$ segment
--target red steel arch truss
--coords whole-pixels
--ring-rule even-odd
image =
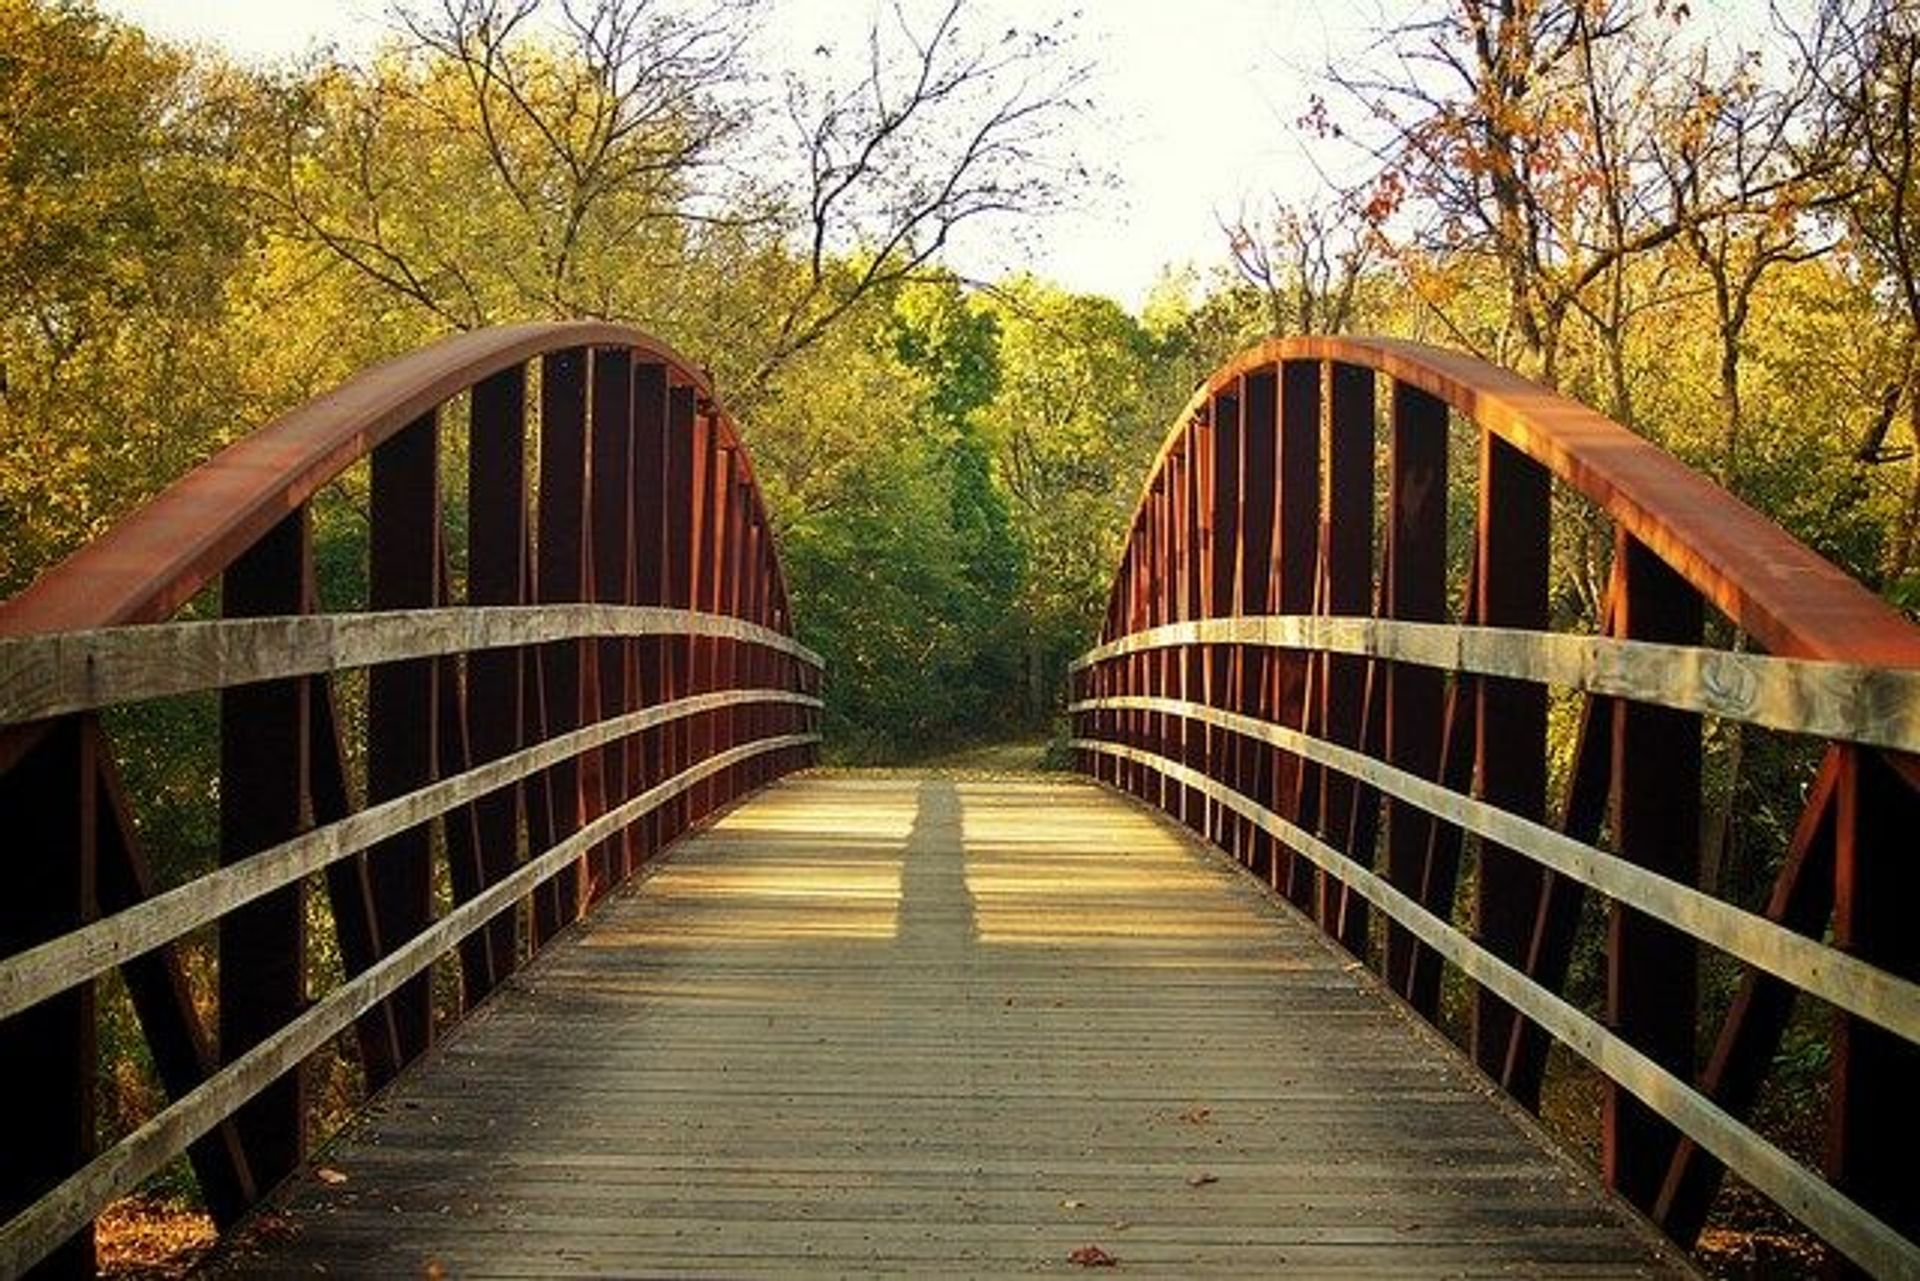
[[[456,957],[461,1011],[478,1001],[590,905],[682,833],[744,793],[815,759],[821,662],[794,638],[775,543],[743,444],[703,377],[675,353],[631,328],[554,322],[467,333],[380,365],[231,446],[0,608],[0,831],[7,833],[7,892],[0,896],[0,1051],[11,1109],[0,1161],[0,1276],[35,1266],[92,1276],[90,1221],[106,1202],[188,1152],[216,1220],[231,1222],[298,1165],[311,1118],[300,1065],[348,1030],[373,1089],[423,1052],[449,1008],[432,991],[433,962]],[[118,704],[212,690],[218,700],[218,868],[157,893],[101,713]],[[170,1101],[152,1120],[103,1151],[95,1151],[96,978],[119,970]],[[359,460],[366,460],[365,608],[319,611],[311,499]],[[182,965],[182,937],[203,928],[217,934],[215,1027],[197,1012]],[[345,980],[319,992],[307,938],[309,892],[328,907]],[[465,478],[442,476],[447,428],[465,428]],[[216,594],[219,619],[178,621],[183,606]],[[442,492],[464,479],[465,522],[450,522]],[[350,701],[336,675],[357,668],[367,675]]]
[[[1920,630],[1753,510],[1620,425],[1515,375],[1462,355],[1389,339],[1294,338],[1247,350],[1208,380],[1169,433],[1132,523],[1098,646],[1075,665],[1073,714],[1078,767],[1176,816],[1270,882],[1429,1020],[1439,1022],[1446,970],[1468,979],[1467,1049],[1481,1069],[1525,1104],[1538,1107],[1549,1042],[1558,1039],[1605,1074],[1604,1176],[1682,1242],[1693,1241],[1728,1165],[1873,1273],[1920,1275],[1920,1200],[1910,1161],[1920,1146],[1920,933],[1907,920],[1920,891]],[[1702,860],[1703,716],[1762,727],[1824,744],[1790,848],[1764,909],[1753,913],[1695,888]],[[1823,1175],[1800,1165],[1747,1124],[1796,1000],[1805,993],[1831,1011],[1829,1133]],[[1549,565],[1557,514],[1612,524],[1611,570],[1597,636],[1550,632]],[[1604,903],[1605,1009],[1583,1010],[1564,995],[1585,899]],[[1704,1027],[1697,975],[1706,948],[1740,961],[1740,988],[1724,1018]],[[1577,706],[1563,785],[1550,790],[1549,717],[1553,689]],[[1706,648],[1709,610],[1753,647]]]

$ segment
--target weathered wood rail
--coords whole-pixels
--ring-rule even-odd
[[[792,638],[784,581],[745,450],[704,380],[671,351],[628,328],[579,322],[522,326],[459,336],[380,366],[233,445],[0,608],[0,831],[7,833],[9,890],[0,900],[0,1051],[11,1110],[0,1157],[0,1273],[92,1274],[92,1217],[186,1152],[216,1220],[229,1225],[301,1165],[312,1118],[301,1066],[349,1030],[369,1087],[382,1087],[427,1049],[439,1025],[482,999],[625,877],[723,805],[814,758],[820,660]],[[219,866],[164,891],[156,887],[102,713],[122,704],[211,691],[218,697]],[[96,1151],[96,980],[119,971],[169,1100],[147,1123]],[[367,491],[361,598],[347,610],[320,611],[311,501],[363,459]],[[324,990],[309,937],[309,883],[320,881],[344,977]],[[210,930],[216,999],[212,1027],[193,998],[182,948]],[[444,957],[457,967],[457,989],[436,1001],[431,977]],[[225,617],[176,620],[199,597]],[[337,676],[364,671],[364,694],[342,692]],[[442,472],[464,450],[464,474]]]
[[[1684,1244],[1695,1239],[1726,1166],[1816,1231],[1855,1266],[1882,1276],[1920,1276],[1920,1095],[1920,934],[1908,920],[1920,891],[1920,630],[1749,508],[1624,428],[1521,378],[1457,354],[1386,339],[1276,340],[1245,353],[1210,378],[1169,433],[1135,516],[1098,646],[1076,663],[1073,711],[1079,767],[1180,817],[1291,898],[1426,1017],[1439,1023],[1445,968],[1471,983],[1467,1046],[1482,1070],[1528,1106],[1538,1106],[1550,1037],[1599,1068],[1608,1084],[1601,1130],[1605,1179]],[[1752,913],[1695,887],[1702,854],[1703,715],[1826,742],[1766,909]],[[1798,994],[1831,1010],[1828,1141],[1822,1177],[1767,1140],[1749,1122]],[[1612,561],[1601,636],[1550,633],[1548,565],[1557,487],[1614,525]],[[1456,424],[1477,460],[1461,605],[1449,619],[1448,437]],[[1563,994],[1586,894],[1605,898],[1605,1008],[1597,1016]],[[1740,990],[1717,1027],[1702,1027],[1696,975],[1702,943],[1741,963]],[[1563,797],[1549,809],[1549,688],[1580,697]],[[1708,606],[1763,653],[1706,648]],[[1385,444],[1384,511],[1376,513],[1376,455]]]

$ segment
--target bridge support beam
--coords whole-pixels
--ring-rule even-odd
[[[1622,857],[1688,885],[1697,880],[1702,767],[1701,724],[1699,714],[1622,700],[1615,704],[1612,747],[1613,823],[1617,849]],[[1609,908],[1606,1018],[1613,1029],[1683,1079],[1692,1079],[1697,998],[1697,944],[1683,932],[1616,903]],[[1621,530],[1616,537],[1615,558],[1619,576],[1619,632],[1633,639],[1697,646],[1702,639],[1703,613],[1699,593],[1641,542]],[[1653,1207],[1679,1136],[1674,1127],[1610,1080],[1603,1113],[1603,1172],[1609,1184],[1643,1210]]]
[[[528,604],[525,451],[526,376],[524,366],[516,365],[476,385],[471,402],[468,491],[468,600],[476,606]],[[467,731],[471,758],[476,765],[504,757],[525,744],[524,653],[517,647],[474,652],[466,659]],[[509,786],[480,798],[474,805],[478,874],[484,888],[510,875],[516,861],[522,788]],[[484,931],[483,970],[467,964],[468,1001],[482,998],[512,972],[518,960],[517,910],[499,914]]]
[[[421,608],[439,604],[441,561],[437,415],[429,414],[403,429],[373,451],[369,527],[369,605],[375,609]],[[367,776],[369,801],[377,803],[423,787],[436,776],[440,725],[437,663],[432,659],[418,659],[377,665],[368,673]],[[432,828],[426,823],[382,841],[369,853],[368,868],[382,953],[389,953],[427,927],[433,916]],[[430,974],[410,979],[388,999],[403,1067],[426,1049],[433,1035],[433,994]]]
[[[299,833],[309,804],[309,689],[303,678],[235,686],[221,693],[220,791],[221,863],[228,866]],[[219,1049],[222,1062],[231,1062],[299,1014],[305,1003],[306,912],[303,887],[297,882],[224,915],[218,928]],[[288,516],[226,572],[222,587],[222,607],[228,618],[299,613],[306,607],[306,586],[311,576],[311,537],[305,509]],[[304,1152],[304,1100],[300,1073],[296,1068],[265,1089],[236,1113],[237,1126],[256,1185],[267,1190],[298,1168]]]
[[[1907,980],[1920,980],[1920,931],[1913,922],[1914,905],[1920,902],[1920,862],[1914,858],[1914,833],[1920,830],[1920,762],[1910,757],[1895,763],[1878,751],[1850,746],[1842,749],[1838,795],[1833,929],[1836,946]],[[1920,1197],[1915,1194],[1915,1154],[1920,1151],[1920,1047],[1862,1019],[1842,1014],[1835,1017],[1826,1165],[1829,1180],[1910,1240],[1920,1238]],[[1844,1275],[1865,1275],[1848,1266]]]
[[[1374,526],[1373,496],[1376,377],[1372,370],[1334,361],[1326,366],[1327,407],[1322,448],[1326,478],[1323,500],[1315,496],[1320,515],[1316,552],[1320,561],[1319,609],[1332,616],[1360,616],[1369,613],[1372,597]],[[1350,856],[1372,865],[1374,824],[1367,804],[1378,810],[1371,790],[1338,771],[1319,769],[1302,776],[1303,784],[1318,784],[1318,835]],[[1367,660],[1355,656],[1326,654],[1314,659],[1318,725],[1321,735],[1338,745],[1359,748],[1364,735]],[[1366,954],[1367,910],[1360,898],[1332,885],[1303,858],[1288,859],[1288,884],[1282,887],[1297,904],[1304,904],[1310,887],[1319,883],[1319,920],[1358,955]],[[1300,532],[1286,513],[1299,508],[1283,495],[1282,612],[1303,612],[1300,593],[1287,589],[1291,544]],[[1299,724],[1285,718],[1292,709],[1282,698],[1282,723]],[[1297,477],[1290,488],[1304,501]],[[1306,767],[1292,758],[1296,771]]]
[[[1445,616],[1446,576],[1447,408],[1439,399],[1408,384],[1395,381],[1393,389],[1385,616],[1400,620],[1438,623]],[[1392,765],[1428,779],[1436,777],[1439,765],[1443,687],[1440,672],[1428,667],[1393,662],[1386,669],[1386,759]],[[1388,880],[1406,893],[1417,896],[1434,818],[1420,807],[1398,799],[1388,799],[1386,840]],[[1410,991],[1415,940],[1398,924],[1388,926],[1385,977],[1394,991]]]
[[[1279,456],[1279,376],[1277,368],[1251,372],[1244,380],[1239,454],[1242,466],[1239,492],[1241,507],[1235,571],[1237,611],[1251,616],[1267,613],[1277,585],[1274,564],[1275,539],[1280,516],[1276,478]],[[1241,646],[1237,655],[1236,710],[1258,719],[1271,719],[1277,714],[1272,684],[1279,662],[1264,646]],[[1237,765],[1245,794],[1262,806],[1274,808],[1275,752],[1255,739],[1242,738]],[[1255,876],[1271,885],[1276,861],[1276,842],[1262,828],[1243,823],[1243,860]]]
[[[565,603],[586,600],[586,542],[589,519],[587,486],[587,392],[589,352],[574,348],[545,356],[541,372],[541,440],[538,510],[538,571],[534,582],[540,603]],[[565,641],[542,645],[538,661],[539,737],[557,736],[581,725],[585,642]],[[583,812],[582,766],[579,758],[569,758],[548,770],[544,779],[542,848],[562,841],[580,829]],[[534,898],[534,945],[536,950],[582,912],[588,887],[586,858],[565,865]]]
[[[1547,629],[1551,486],[1547,470],[1491,432],[1481,432],[1474,617],[1480,625]],[[1547,689],[1538,683],[1483,676],[1476,683],[1475,770],[1480,798],[1536,822],[1544,813],[1547,783]],[[1543,878],[1538,863],[1491,841],[1481,845],[1475,888],[1475,921],[1478,938],[1497,955],[1518,965],[1525,962]],[[1482,1070],[1498,1080],[1505,1065],[1515,1013],[1484,987],[1474,989],[1471,1053]],[[1415,1000],[1416,1008],[1437,1008],[1437,973],[1430,989]]]
[[[9,737],[32,742],[0,777],[0,818],[17,858],[8,892],[0,897],[0,955],[10,955],[91,921],[96,903],[97,735],[81,718],[71,717],[48,729],[36,726],[9,730]],[[95,1145],[95,988],[89,981],[0,1023],[0,1054],[14,1106],[0,1150],[0,1222],[35,1201],[92,1157]],[[42,1259],[33,1276],[90,1279],[95,1273],[94,1233],[88,1228]]]

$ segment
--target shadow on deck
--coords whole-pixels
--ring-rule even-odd
[[[790,779],[754,797],[598,909],[569,942],[542,955],[348,1130],[280,1200],[287,1234],[229,1249],[215,1270],[247,1275],[483,1275],[1077,1271],[1068,1256],[1094,1245],[1128,1271],[1262,1275],[1677,1275],[1688,1267],[1475,1074],[1287,908],[1169,823],[1081,779],[1039,775],[997,782],[835,776]]]

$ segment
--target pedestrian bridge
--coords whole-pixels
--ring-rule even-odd
[[[1069,674],[1074,772],[965,778],[819,771],[820,660],[796,639],[771,528],[737,431],[688,362],[634,330],[581,322],[468,333],[383,365],[238,442],[0,608],[0,814],[10,878],[0,911],[0,1048],[11,1112],[0,1160],[0,1273],[90,1274],[93,1218],[185,1155],[226,1240],[209,1267],[228,1274],[482,1275],[1068,1271],[1584,1275],[1679,1274],[1728,1167],[1867,1274],[1920,1277],[1920,1202],[1909,1166],[1920,1132],[1920,932],[1910,928],[1920,814],[1920,631],[1760,516],[1621,427],[1511,374],[1436,348],[1359,338],[1279,340],[1243,353],[1195,393],[1150,472],[1097,643]],[[1786,742],[1805,759],[1802,817],[1757,911],[1700,886],[1710,723]],[[160,885],[129,781],[126,709],[203,696],[220,831],[199,875]],[[169,1099],[130,1134],[98,1134],[99,985],[117,975]],[[1790,1021],[1820,1029],[1828,1139],[1820,1154],[1783,1149],[1755,1111]],[[1553,631],[1547,566],[1556,527],[1575,517],[1612,529],[1598,628]],[[353,467],[367,488],[362,599],[322,601],[314,495]],[[1534,1122],[1552,1045],[1598,1073],[1600,1160],[1590,1169]],[[341,1134],[313,1147],[318,1065],[350,1060],[367,1098]],[[1582,947],[1602,958],[1601,998],[1568,985]],[[1735,985],[1730,1002],[1702,992],[1703,961]]]

